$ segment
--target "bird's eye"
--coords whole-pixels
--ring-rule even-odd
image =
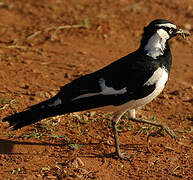
[[[172,34],[173,33],[173,29],[169,29],[169,34]]]
[[[170,34],[172,34],[174,30],[173,28],[165,27],[163,28]]]

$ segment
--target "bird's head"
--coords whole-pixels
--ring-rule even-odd
[[[167,45],[168,40],[177,35],[181,35],[183,37],[189,36],[190,35],[188,31],[180,29],[174,24],[171,22],[166,20],[158,19],[153,21],[148,25],[149,26],[144,27],[144,31],[142,39],[140,48],[143,48],[147,54],[147,55],[153,57],[151,58],[157,59],[157,57],[163,55],[166,48],[166,43]]]

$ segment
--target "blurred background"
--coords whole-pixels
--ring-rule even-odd
[[[60,87],[76,78],[99,69],[123,56],[137,49],[139,45],[144,26],[148,25],[153,19],[165,19],[171,21],[178,26],[193,33],[193,0],[177,0],[68,0],[0,0],[0,118],[22,110],[29,106],[51,97],[57,93]],[[154,101],[138,112],[138,117],[149,118],[165,123],[173,129],[183,140],[177,143],[169,137],[152,138],[150,153],[145,139],[152,127],[127,122],[127,114],[124,118],[125,121],[120,124],[120,130],[125,132],[120,134],[120,140],[128,154],[131,154],[131,162],[124,162],[104,157],[103,154],[113,152],[113,138],[110,125],[111,113],[97,112],[84,112],[66,115],[46,120],[34,125],[15,132],[9,132],[7,124],[0,122],[0,179],[14,179],[18,178],[27,179],[108,179],[176,179],[174,178],[192,179],[193,130],[193,36],[186,39],[178,37],[170,41],[173,57],[173,65],[170,79],[164,92]]]

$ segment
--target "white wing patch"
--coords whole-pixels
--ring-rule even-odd
[[[147,86],[151,85],[156,84],[156,87],[165,85],[166,81],[167,83],[168,78],[168,74],[165,68],[161,68],[159,67],[148,80],[144,85],[148,85]]]
[[[149,39],[147,45],[145,47],[146,52],[147,50],[147,55],[155,59],[159,56],[164,54],[165,46],[166,41],[169,39],[169,35],[168,34],[165,30],[161,29],[158,29],[154,35]]]
[[[105,84],[105,80],[102,78],[100,78],[99,81],[100,87],[101,85],[101,90],[100,94],[106,95],[121,94],[125,94],[123,93],[127,92],[126,87],[119,90],[115,90],[115,89],[111,87],[107,87]]]
[[[79,96],[72,99],[72,101],[75,100],[82,98],[94,96],[101,94],[99,93],[86,93],[88,94],[83,94]]]
[[[49,107],[56,106],[62,104],[61,98],[60,100],[59,98],[57,99],[52,103],[48,104]]]
[[[123,94],[127,92],[126,87],[119,90],[115,90],[114,88],[106,86],[105,84],[105,80],[102,78],[99,79],[99,83],[101,90],[101,92],[95,93],[91,93],[83,94],[79,96],[72,99],[72,101],[75,100],[82,98],[94,96],[99,95],[110,95]]]

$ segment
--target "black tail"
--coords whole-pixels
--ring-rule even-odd
[[[12,130],[16,130],[25,126],[28,125],[32,124],[48,117],[64,114],[61,101],[57,96],[54,97],[48,100],[35,105],[30,107],[26,110],[22,112],[6,117],[1,121],[5,122],[9,122],[9,126],[13,126]]]

